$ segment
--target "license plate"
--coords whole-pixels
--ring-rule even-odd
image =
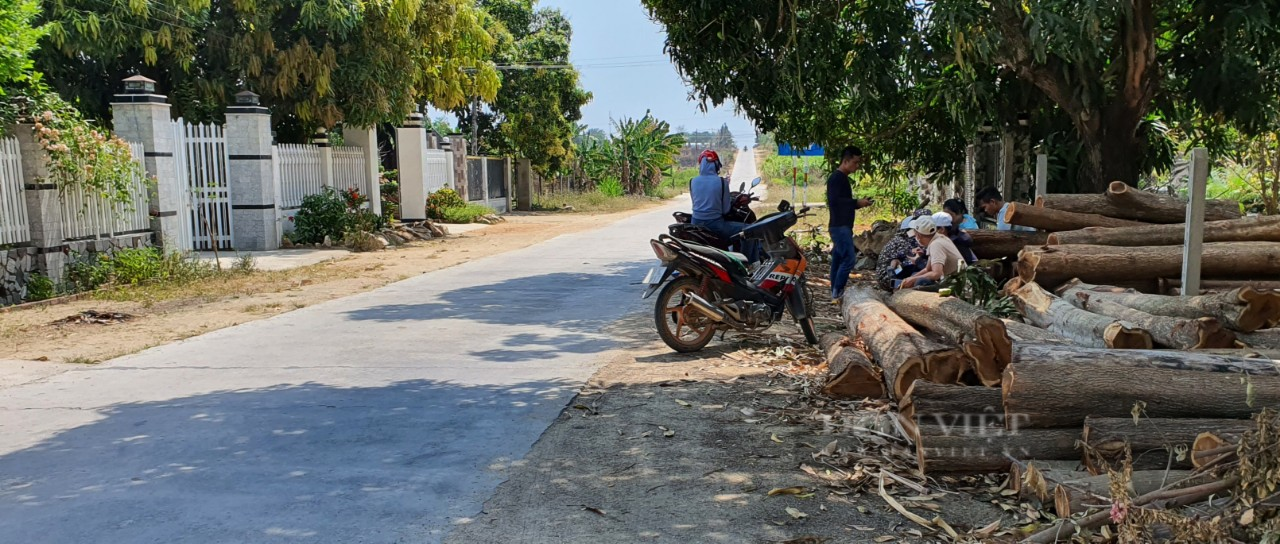
[[[641,283],[645,285],[654,285],[659,283],[665,269],[655,268],[651,268],[643,279]]]

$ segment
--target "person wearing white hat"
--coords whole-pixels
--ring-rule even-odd
[[[932,217],[939,231],[939,234],[945,235],[956,247],[966,264],[972,264],[976,262],[977,258],[972,249],[973,241],[972,237],[959,228],[954,223],[954,216],[946,211],[934,213]]]
[[[946,235],[941,235],[932,215],[915,219],[908,234],[914,236],[921,247],[925,248],[927,259],[923,269],[902,282],[899,288],[906,289],[934,285],[942,280],[946,275],[954,273],[962,267],[965,261],[956,247]]]

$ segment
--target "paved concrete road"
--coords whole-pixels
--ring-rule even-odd
[[[0,391],[0,543],[223,543],[319,542],[346,543],[434,542],[478,510],[501,480],[499,468],[519,460],[619,340],[601,329],[626,314],[645,310],[637,283],[654,260],[646,241],[668,225],[674,204],[591,232],[564,236],[521,250],[421,276],[374,291],[228,329]],[[647,342],[657,336],[648,329],[636,332]]]

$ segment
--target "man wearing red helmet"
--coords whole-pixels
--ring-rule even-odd
[[[730,195],[729,180],[718,176],[723,164],[714,150],[706,150],[699,157],[699,175],[691,180],[690,190],[692,202],[692,223],[707,228],[728,241],[748,226],[744,223],[724,220],[724,216],[730,212],[732,203]],[[758,249],[755,244],[744,240],[735,240],[734,245],[753,262],[758,259]]]

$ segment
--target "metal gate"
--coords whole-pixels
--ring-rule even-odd
[[[185,247],[200,251],[233,249],[232,228],[232,214],[229,181],[227,170],[227,149],[223,127],[211,124],[189,124],[180,118],[173,123],[175,143],[175,161],[179,180],[185,181],[190,196],[182,211],[184,230],[190,237],[182,242]]]

